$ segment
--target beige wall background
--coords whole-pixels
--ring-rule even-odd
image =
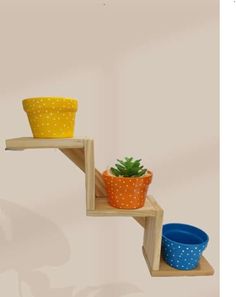
[[[148,297],[160,296],[191,297],[218,297],[219,246],[218,183],[218,28],[218,1],[214,0],[109,0],[47,0],[35,1],[0,0],[0,218],[0,297],[119,297],[123,296]],[[80,101],[76,130],[76,137],[88,136],[95,139],[97,168],[102,170],[113,163],[117,157],[131,155],[142,158],[144,162],[155,174],[150,190],[165,210],[164,222],[181,222],[193,224],[207,231],[211,238],[205,255],[217,271],[213,277],[177,278],[151,278],[141,252],[142,232],[134,220],[127,218],[90,218],[85,215],[84,175],[57,150],[14,152],[4,152],[4,138],[30,136],[31,132],[21,105],[21,98],[42,95],[54,95],[78,97]]]

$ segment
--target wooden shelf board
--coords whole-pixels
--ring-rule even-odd
[[[95,181],[92,180],[91,193],[88,194],[87,198],[87,202],[92,202],[89,208],[87,204],[87,212],[87,216],[114,216],[133,217],[143,227],[145,231],[143,253],[151,275],[156,277],[173,276],[205,276],[214,274],[214,270],[212,267],[204,257],[201,258],[199,265],[196,269],[187,271],[181,270],[177,270],[165,263],[160,255],[160,249],[159,245],[161,238],[161,231],[163,211],[156,201],[151,195],[147,197],[144,207],[132,210],[118,209],[113,207],[108,204],[102,176],[96,169],[93,177],[94,167],[92,142],[88,147],[88,140],[84,139],[67,138],[61,139],[42,139],[30,137],[20,137],[22,138],[6,139],[6,150],[42,149],[45,148],[55,148],[59,149],[80,168],[88,174],[86,171],[90,170],[90,179],[95,178]],[[92,199],[95,196],[94,189],[96,183],[96,195],[100,196],[95,199],[95,210]],[[86,160],[86,155],[92,159],[91,164],[87,158]],[[158,270],[154,270],[152,267],[156,269],[159,265],[159,258],[160,258],[160,266]],[[152,240],[157,238],[157,236],[160,237],[160,241]]]
[[[156,214],[156,210],[153,206],[148,197],[147,198],[144,207],[137,209],[128,210],[115,208],[109,205],[106,197],[102,198],[96,198],[95,203],[95,210],[87,210],[87,215],[90,216],[118,216],[139,217],[146,217],[155,216]]]
[[[84,146],[84,140],[82,139],[69,138],[59,139],[42,139],[30,137],[20,137],[22,138],[18,138],[8,139],[6,141],[6,150],[18,150],[31,149],[52,148],[58,148],[62,149],[67,148],[83,148]]]
[[[148,266],[150,273],[153,277],[167,277],[174,276],[172,277],[189,276],[207,276],[212,275],[214,274],[214,270],[205,257],[202,256],[199,264],[197,268],[192,270],[179,270],[175,269],[170,266],[164,261],[162,257],[161,257],[159,270],[154,270],[150,269],[150,267],[144,248],[143,249],[143,254]]]

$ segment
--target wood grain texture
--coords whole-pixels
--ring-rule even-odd
[[[98,198],[102,198],[107,196],[107,190],[106,192],[104,181],[101,173],[96,169],[95,168],[96,188],[96,197]]]
[[[60,149],[60,151],[66,155],[70,160],[84,172],[85,172],[85,160],[84,149],[74,148],[67,148],[63,149]]]
[[[92,216],[126,216],[133,217],[144,229],[143,253],[150,272],[152,276],[202,276],[214,274],[214,270],[212,267],[204,257],[202,257],[198,266],[196,269],[187,271],[177,270],[171,267],[164,262],[161,256],[161,242],[162,232],[163,210],[152,196],[148,196],[146,200],[143,208],[131,210],[120,209],[114,208],[107,203],[107,195],[102,175],[99,171],[95,169],[94,160],[94,149],[93,140],[85,139],[38,139],[30,137],[23,137],[6,140],[6,150],[19,150],[30,149],[53,148],[57,148],[64,154],[86,174],[85,180],[86,182],[86,197],[87,215]]]
[[[143,246],[143,254],[150,272],[151,276],[156,277],[167,277],[174,276],[172,277],[189,276],[207,276],[212,275],[214,274],[214,270],[213,268],[203,255],[197,268],[192,270],[179,270],[175,269],[170,266],[164,261],[162,257],[161,256],[159,270],[153,270],[151,266],[144,248]]]
[[[163,215],[163,211],[156,201],[152,196],[149,196],[149,200],[152,206],[155,211],[155,216],[153,217],[147,217],[145,223],[144,234],[143,247],[145,251],[146,257],[147,257],[151,267],[154,271],[159,269],[160,258],[161,252],[162,229]]]
[[[146,218],[144,217],[133,217],[136,221],[141,227],[145,228],[146,220]]]
[[[144,207],[137,209],[128,210],[115,208],[109,205],[105,196],[104,198],[102,198],[96,199],[95,204],[95,210],[89,211],[87,211],[87,215],[90,216],[119,216],[140,217],[152,217],[156,215],[156,211],[153,207],[148,198],[146,200]],[[144,221],[142,220],[138,220],[138,223],[142,225]]]
[[[67,138],[63,139],[42,139],[30,137],[22,137],[20,138],[7,139],[6,142],[6,150],[19,150],[30,149],[51,148],[83,148],[84,146],[84,140],[82,139]]]
[[[163,211],[162,207],[158,204],[157,200],[151,195],[149,195],[149,200],[153,206],[156,210],[156,211],[160,212],[164,212]]]
[[[60,149],[68,158],[84,172],[85,172],[85,161],[84,150],[82,149]],[[96,169],[95,170],[95,193],[96,197],[104,197],[107,195],[104,184],[102,176],[100,172]]]
[[[84,144],[85,168],[85,174],[86,194],[86,207],[87,211],[96,209],[95,208],[95,174],[94,155],[94,145],[93,140],[90,139],[84,140]]]

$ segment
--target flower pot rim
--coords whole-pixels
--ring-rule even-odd
[[[42,100],[47,99],[52,99],[67,100],[74,100],[79,101],[77,100],[79,99],[70,97],[56,96],[38,96],[36,97],[31,97],[22,99],[23,103],[25,101],[33,100],[37,99],[35,100],[44,99]]]
[[[22,102],[23,108],[26,113],[36,112],[34,111],[41,112],[46,112],[49,110],[52,112],[57,112],[57,111],[61,112],[65,111],[76,112],[78,109],[78,100],[76,99],[71,98],[67,97],[58,97],[54,96],[56,97],[41,97],[27,98],[22,100]]]
[[[116,176],[108,173],[109,171],[108,169],[106,170],[101,174],[104,176],[115,178],[120,179],[140,179],[152,177],[153,175],[152,171],[148,170],[147,169],[147,173],[149,174],[138,177],[132,177]]]
[[[162,232],[162,237],[170,242],[180,245],[191,247],[189,246],[197,246],[206,245],[209,241],[209,237],[207,233],[201,229],[193,225],[181,223],[168,223],[163,225],[163,229],[164,229],[165,226],[169,226],[174,225],[189,227],[194,229],[198,231],[200,231],[201,234],[207,238],[203,241],[204,242],[191,244],[189,243],[183,243],[179,241],[176,241],[171,239],[167,236],[163,234],[163,231]]]

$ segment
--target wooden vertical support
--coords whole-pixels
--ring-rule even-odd
[[[84,146],[85,164],[85,173],[86,193],[86,206],[87,210],[94,210],[95,208],[95,174],[94,155],[94,144],[93,140],[87,138],[84,142]]]
[[[95,178],[96,194],[96,198],[103,198],[107,196],[107,193],[105,187],[104,181],[101,173],[96,169],[95,170]]]
[[[154,198],[149,196],[149,199],[156,210],[156,216],[154,217],[146,217],[145,220],[144,233],[143,252],[149,268],[151,272],[152,271],[155,270],[159,270],[160,261],[161,253],[161,245],[162,233],[163,213],[163,209],[159,206]]]
[[[146,220],[146,218],[144,217],[133,217],[137,222],[138,224],[139,222],[139,226],[140,225],[144,228],[145,228]]]
[[[85,163],[84,148],[64,148],[59,150],[63,153],[76,165],[85,173]]]
[[[59,150],[63,153],[76,165],[85,173],[85,164],[84,147],[83,149],[77,148],[64,148],[66,149],[61,149]],[[107,196],[107,194],[105,188],[103,179],[101,174],[96,168],[95,171],[95,187],[96,197],[101,197],[103,198]]]

